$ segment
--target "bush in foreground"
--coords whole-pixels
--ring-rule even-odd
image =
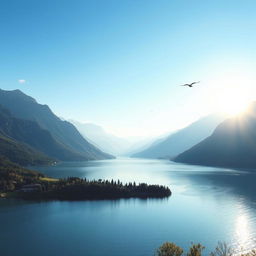
[[[199,243],[197,244],[192,244],[187,253],[185,255],[183,249],[175,244],[170,242],[165,242],[158,248],[155,255],[158,256],[202,256],[203,251],[205,247]],[[233,248],[222,242],[218,242],[218,243],[214,251],[209,254],[209,256],[256,256],[256,250],[252,250],[248,252],[244,253],[237,253]]]
[[[181,256],[183,253],[183,249],[175,244],[174,243],[166,242],[158,248],[157,252],[157,256]]]

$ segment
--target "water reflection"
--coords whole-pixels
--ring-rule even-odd
[[[256,244],[256,236],[255,232],[256,231],[251,228],[253,226],[251,218],[251,216],[243,210],[239,210],[235,223],[234,240],[232,241],[234,241],[233,245],[237,254],[242,253],[246,253],[250,251],[255,248]]]
[[[153,184],[169,185],[173,193],[169,199],[149,199],[145,200],[135,199],[127,199],[107,201],[73,202],[52,202],[39,205],[33,204],[8,208],[8,213],[0,209],[0,222],[3,238],[11,229],[15,230],[16,226],[12,227],[13,219],[26,220],[26,225],[21,222],[14,221],[21,231],[32,228],[27,220],[29,211],[34,214],[29,214],[30,222],[46,233],[50,230],[46,223],[50,223],[63,232],[52,231],[54,236],[60,239],[69,239],[68,243],[74,247],[74,243],[82,248],[80,252],[76,251],[76,256],[85,255],[101,255],[103,249],[106,255],[126,256],[131,255],[151,255],[155,248],[166,240],[173,241],[183,247],[188,247],[191,241],[200,242],[206,246],[209,251],[213,250],[218,241],[225,241],[244,250],[254,247],[256,224],[256,203],[255,174],[236,170],[184,165],[162,160],[118,159],[113,160],[73,163],[63,163],[54,167],[36,168],[48,175],[56,177],[78,176],[93,179],[119,179],[124,182],[145,182]],[[38,241],[45,240],[44,243],[51,243],[46,237],[42,238],[40,233],[34,233],[33,240]],[[59,245],[57,241],[53,246],[56,250],[63,246],[62,256],[65,254],[66,245]],[[86,249],[81,247],[85,238],[87,243]],[[7,243],[2,245],[4,249],[9,248]],[[13,238],[13,232],[9,237],[11,242]],[[2,220],[7,219],[8,227]],[[99,230],[108,230],[107,234]],[[68,236],[71,229],[73,236]],[[27,251],[22,247],[23,252]],[[82,224],[85,228],[81,229]]]
[[[236,253],[244,253],[256,248],[255,216],[256,204],[256,189],[255,184],[256,176],[255,172],[246,170],[237,170],[217,168],[194,166],[189,166],[182,165],[177,167],[182,172],[176,171],[171,173],[170,176],[174,177],[182,183],[187,184],[183,190],[179,190],[179,192],[185,195],[189,195],[198,196],[207,200],[209,200],[209,196],[213,198],[216,202],[217,207],[220,207],[220,204],[224,204],[229,208],[225,210],[221,208],[221,218],[227,216],[233,228],[228,231],[223,240],[229,243],[236,251]],[[228,223],[223,223],[223,225],[228,225]],[[218,221],[223,222],[223,219]]]
[[[250,232],[248,228],[248,220],[246,215],[244,214],[237,216],[235,227],[235,234],[237,238],[237,243],[239,247],[239,248],[246,249],[248,245],[247,244],[250,238]]]

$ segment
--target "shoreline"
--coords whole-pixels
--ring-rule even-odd
[[[16,190],[12,191],[0,191],[0,198],[10,198],[28,200],[38,200],[49,201],[53,200],[66,201],[102,200],[128,199],[131,198],[147,199],[151,198],[158,199],[170,197],[172,193],[169,187],[160,185],[151,185],[144,183],[135,184],[135,182],[126,183],[124,184],[118,180],[117,182],[113,180],[110,181],[106,180],[88,180],[75,177],[71,177],[64,179],[56,179],[46,177],[33,180],[33,183],[30,182],[25,184],[16,184]]]

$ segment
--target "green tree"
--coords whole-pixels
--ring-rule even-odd
[[[190,248],[189,249],[189,253],[188,251],[187,256],[202,256],[202,252],[205,248],[204,246],[199,243],[197,244],[193,244],[193,242]]]
[[[176,245],[176,244],[168,242],[165,242],[165,243],[161,245],[158,249],[156,253],[157,256],[181,256],[183,253],[183,249]]]

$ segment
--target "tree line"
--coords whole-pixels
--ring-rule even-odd
[[[106,180],[90,180],[74,177],[69,177],[64,179],[60,179],[57,181],[51,182],[43,181],[39,181],[40,184],[42,184],[42,191],[33,193],[22,193],[22,197],[26,199],[37,199],[70,200],[100,199],[106,199],[129,198],[133,197],[142,198],[158,198],[167,197],[171,195],[171,191],[168,187],[160,185],[150,185],[145,183],[141,183],[137,184],[135,182],[125,183],[120,182],[122,181]]]
[[[160,185],[151,185],[144,183],[135,184],[135,182],[123,183],[119,180],[115,181],[113,180],[91,180],[74,177],[70,177],[63,179],[51,179],[36,171],[27,170],[20,166],[11,162],[5,158],[0,156],[0,192],[16,192],[14,196],[26,199],[62,200],[73,200],[96,199],[106,199],[129,198],[133,197],[142,198],[161,198],[171,196],[171,191],[168,187]],[[39,184],[40,190],[41,191],[25,192],[21,189],[26,185],[32,185]]]

